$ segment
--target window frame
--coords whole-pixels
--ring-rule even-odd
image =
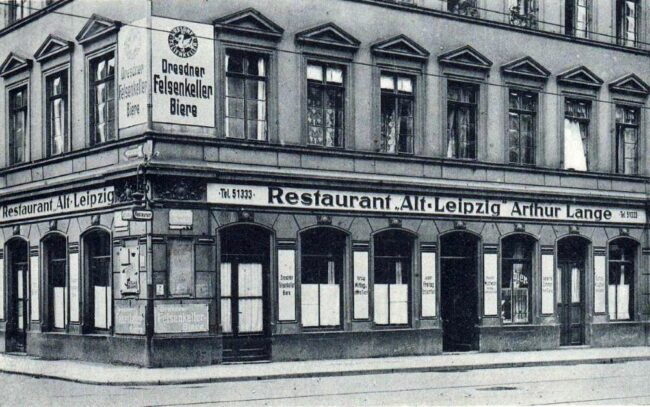
[[[418,137],[417,130],[419,129],[418,120],[418,83],[416,74],[393,70],[380,69],[379,74],[379,121],[380,144],[377,151],[388,154],[403,155],[414,155],[416,148],[416,140]],[[383,147],[384,143],[383,120],[383,100],[384,96],[393,98],[394,111],[397,112],[398,121],[396,123],[396,130],[395,151],[388,151]],[[411,118],[412,124],[412,133],[410,136],[410,142],[406,145],[410,145],[410,151],[400,151],[399,146],[400,146],[399,131],[401,124],[401,115],[399,115],[399,101],[403,99],[412,101],[412,114]],[[411,80],[411,93],[399,92],[397,85],[399,78]],[[394,88],[390,90],[382,88],[381,83],[382,77],[390,76],[393,81]]]
[[[117,78],[118,68],[117,50],[115,46],[111,46],[102,49],[87,56],[87,93],[88,101],[87,105],[88,111],[88,126],[89,130],[88,145],[92,147],[98,146],[117,141],[118,139],[118,115]],[[95,116],[96,112],[95,93],[95,87],[100,84],[109,82],[112,78],[113,84],[113,99],[111,103],[113,104],[113,131],[110,137],[107,136],[105,141],[96,141],[96,129]],[[94,64],[101,60],[109,60],[108,56],[112,54],[114,62],[114,73],[111,79],[105,78],[99,81],[94,80]]]
[[[483,93],[481,87],[481,83],[449,77],[446,82],[444,104],[444,131],[442,156],[444,159],[455,160],[479,161],[480,154],[478,134],[480,134],[482,105],[482,97]],[[448,120],[450,103],[460,106],[474,106],[474,157],[448,157],[447,153],[449,149],[449,124]],[[450,86],[459,86],[457,85],[474,88],[475,96],[474,94],[475,102],[466,104],[463,102],[452,101],[449,97],[449,90]]]
[[[541,97],[539,89],[520,86],[509,86],[506,90],[506,102],[508,107],[506,113],[506,141],[505,162],[508,164],[520,165],[529,167],[538,165],[539,160],[539,151],[541,143],[540,114]],[[524,162],[521,159],[521,141],[518,149],[520,158],[517,162],[513,162],[510,158],[510,151],[512,147],[510,133],[510,116],[513,110],[510,106],[510,98],[512,92],[517,92],[529,94],[534,94],[535,98],[535,111],[531,113],[532,118],[533,130],[533,137],[531,149],[532,162]],[[530,114],[531,111],[520,109],[513,109],[518,116],[519,123],[523,114]]]
[[[641,34],[643,31],[639,25],[640,22],[643,22],[643,14],[640,0],[617,0],[613,2],[614,12],[613,14],[614,18],[615,41],[617,45],[629,47],[638,47],[643,41]],[[633,1],[635,4],[635,23],[634,38],[632,46],[627,44],[629,40],[623,35],[628,32],[624,14],[626,1]]]
[[[83,270],[83,274],[85,294],[83,293],[84,302],[82,323],[84,328],[84,333],[89,333],[109,335],[114,331],[114,326],[113,305],[114,299],[113,276],[113,251],[114,247],[111,232],[102,227],[95,227],[85,232],[82,236],[81,255]],[[107,289],[110,294],[110,298],[106,300],[110,302],[110,307],[107,301],[106,307],[106,311],[107,322],[110,322],[110,327],[106,328],[101,328],[95,327],[94,289],[92,284],[93,278],[91,274],[89,246],[91,236],[103,233],[106,237],[108,245],[108,255],[95,256],[92,258],[108,258],[107,275]]]
[[[565,0],[564,15],[564,34],[575,38],[584,39],[591,39],[594,25],[594,4],[593,0],[585,0],[586,4],[585,6],[586,10],[586,23],[584,33],[584,35],[578,35],[577,25],[578,19],[578,0]],[[571,15],[569,15],[569,11],[571,11]]]
[[[617,237],[608,242],[607,247],[607,272],[606,276],[607,286],[607,290],[606,312],[607,320],[611,323],[630,322],[636,320],[637,300],[637,288],[638,274],[640,259],[640,245],[638,241],[628,237]],[[633,264],[631,273],[633,280],[629,286],[629,318],[623,319],[615,318],[611,318],[609,310],[611,297],[609,291],[612,263],[619,264],[624,262]],[[612,245],[617,243],[622,244],[632,251],[631,261],[612,260]],[[616,314],[618,314],[618,301],[616,298]]]
[[[624,103],[618,102],[614,104],[614,124],[613,157],[612,162],[613,172],[617,174],[624,175],[635,176],[639,175],[641,169],[642,163],[641,151],[642,141],[643,106],[631,103]],[[622,128],[636,128],[636,134],[635,165],[635,171],[632,173],[624,173],[624,162],[623,165],[623,171],[621,171],[619,160],[620,137],[619,130]],[[616,112],[619,108],[635,110],[636,116],[636,125],[621,123],[616,120],[617,112]]]
[[[541,296],[537,295],[538,289],[537,276],[538,240],[533,236],[526,233],[513,233],[503,237],[500,242],[499,276],[498,274],[499,290],[498,296],[499,300],[499,318],[502,325],[507,326],[529,325],[534,324],[537,307],[537,302],[541,300]],[[502,310],[503,294],[504,287],[503,286],[506,262],[510,267],[517,263],[524,263],[528,268],[529,278],[527,290],[528,292],[528,316],[527,321],[515,321],[512,312],[510,322],[504,319]],[[523,242],[524,250],[528,250],[529,258],[505,257],[506,245],[511,242],[515,244],[517,238]],[[515,275],[511,274],[510,281],[510,289],[512,290]]]
[[[592,172],[596,170],[593,166],[593,161],[596,156],[596,145],[594,132],[598,119],[595,115],[598,110],[593,108],[597,100],[587,95],[579,94],[568,94],[563,95],[561,107],[561,120],[562,142],[560,143],[561,153],[561,168],[566,171],[585,172]],[[577,118],[573,118],[580,123],[587,122],[587,134],[586,168],[584,171],[571,169],[567,169],[565,157],[566,152],[564,147],[566,135],[566,106],[568,101],[588,103],[588,111],[589,119]],[[572,118],[574,116],[567,116]]]
[[[12,84],[6,88],[7,124],[6,130],[7,138],[7,150],[6,160],[9,167],[25,164],[29,161],[29,147],[31,144],[30,108],[31,94],[28,80],[23,80]],[[15,155],[15,137],[13,121],[14,115],[18,110],[24,113],[23,155],[21,160],[17,161]],[[14,108],[13,95],[21,91],[24,92],[25,105],[17,109]]]
[[[350,65],[334,59],[325,59],[308,57],[305,62],[304,71],[303,69],[305,87],[304,112],[303,124],[305,145],[314,148],[330,149],[337,150],[346,148],[348,141],[348,110],[349,106],[348,99],[348,89],[350,70]],[[333,146],[326,145],[327,135],[326,137],[325,114],[325,94],[327,89],[337,89],[342,91],[341,103],[342,109],[341,129],[342,133],[339,145]],[[319,87],[322,91],[321,102],[321,111],[323,114],[323,123],[320,127],[323,131],[323,144],[310,143],[309,127],[313,127],[308,124],[309,108],[309,93],[310,85]],[[327,68],[341,68],[343,77],[340,86],[327,81]],[[323,78],[320,83],[308,78],[308,72],[309,66],[317,66],[321,67]]]
[[[44,152],[44,156],[48,158],[64,155],[71,151],[71,120],[70,97],[71,84],[70,81],[70,71],[69,67],[66,63],[64,66],[57,67],[44,72],[43,77],[45,86],[43,90],[44,114]],[[65,129],[63,137],[62,151],[56,154],[51,154],[52,139],[52,119],[51,102],[58,98],[49,94],[50,84],[50,80],[62,74],[65,78],[62,95],[57,96],[64,100],[65,117],[63,118]]]
[[[70,322],[70,303],[69,280],[69,271],[70,255],[67,236],[59,232],[53,232],[47,234],[41,241],[41,252],[44,259],[43,263],[46,285],[46,297],[47,309],[45,313],[48,323],[47,327],[49,331],[58,332],[67,332]],[[53,281],[54,277],[51,265],[52,260],[50,257],[50,244],[56,240],[60,240],[63,245],[64,254],[64,258],[54,259],[58,262],[64,262],[63,278],[64,280],[64,327],[55,327],[54,289]]]

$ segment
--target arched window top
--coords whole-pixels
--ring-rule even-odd
[[[219,232],[220,237],[221,249],[222,254],[236,255],[237,254],[248,254],[267,255],[270,247],[270,232],[267,228],[253,224],[242,223],[224,227]]]
[[[621,260],[626,258],[630,260],[635,256],[636,250],[639,244],[638,242],[630,238],[621,237],[613,240],[609,243],[609,254],[610,260]]]
[[[324,226],[308,229],[300,233],[301,245],[302,254],[330,254],[337,253],[344,249],[346,242],[347,234],[341,230],[331,227]]]
[[[536,240],[531,236],[524,234],[513,234],[515,235],[510,235],[502,239],[502,257],[505,259],[530,259]]]
[[[410,233],[406,231],[397,229],[389,229],[378,233],[374,237],[374,246],[375,256],[379,253],[384,256],[410,256],[413,245],[414,236]]]
[[[441,243],[441,257],[466,257],[471,256],[477,253],[478,244],[480,240],[480,237],[472,233],[465,231],[455,231],[444,234],[440,237]],[[471,247],[471,251],[467,249]]]

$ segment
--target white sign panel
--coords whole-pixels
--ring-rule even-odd
[[[353,278],[354,288],[353,300],[354,304],[354,319],[368,319],[369,315],[369,292],[368,269],[368,252],[364,251],[355,251],[353,256],[354,270],[354,274]]]
[[[30,259],[30,281],[31,293],[30,297],[31,311],[31,320],[40,320],[40,298],[39,285],[40,281],[39,276],[39,256],[32,256]]]
[[[421,286],[422,304],[422,317],[436,317],[436,254],[432,253],[426,252],[421,254],[422,280]]]
[[[497,275],[498,271],[497,262],[497,253],[488,253],[484,255],[484,315],[494,316],[498,315],[497,307],[498,305],[498,282]]]
[[[154,309],[154,329],[155,333],[179,333],[208,332],[209,328],[209,320],[208,316],[209,312],[208,304],[164,304],[156,303]]]
[[[114,187],[106,187],[97,189],[76,192],[52,196],[45,198],[0,206],[0,223],[34,218],[42,216],[48,216],[107,207],[112,206],[114,195]]]
[[[191,210],[169,209],[169,228],[172,230],[191,230],[193,223],[193,211]]]
[[[601,207],[571,204],[543,203],[513,200],[467,199],[469,198],[414,194],[379,193],[272,186],[259,186],[228,184],[208,184],[208,202],[215,204],[280,208],[313,209],[340,211],[353,211],[429,215],[481,217],[532,220],[559,220],[581,222],[646,224],[646,212],[641,209],[630,209],[615,207]]]
[[[215,122],[214,57],[214,27],[209,25],[157,17],[152,17],[152,69],[151,78],[152,88],[153,122],[209,127],[214,127]]]
[[[550,315],[554,313],[554,256],[551,254],[543,254],[541,261],[542,277],[541,275],[542,288],[542,314],[546,315]]]
[[[151,88],[149,80],[150,76],[148,60],[148,43],[142,39],[148,37],[146,20],[139,20],[122,27],[118,35],[119,71],[118,79],[119,123],[119,128],[122,129],[147,122],[148,113],[147,111],[148,97]]]
[[[606,293],[607,289],[606,274],[606,256],[598,255],[594,257],[594,313],[605,313],[606,309]]]
[[[70,263],[69,266],[69,281],[70,289],[69,287],[70,304],[69,308],[71,322],[79,322],[79,275],[79,253],[70,253],[69,258]]]
[[[296,321],[295,304],[295,250],[278,250],[278,319],[281,321]]]

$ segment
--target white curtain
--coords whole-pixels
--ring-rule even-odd
[[[569,119],[565,119],[564,134],[564,169],[572,169],[580,171],[587,171],[587,166],[586,149],[582,137],[580,127],[580,123]]]
[[[408,320],[408,284],[389,284],[390,302],[390,324],[407,324]]]
[[[318,307],[319,295],[318,284],[301,284],[301,319],[303,327],[309,327],[318,326],[319,320],[318,315],[319,311]]]
[[[231,300],[231,263],[222,263],[220,273],[220,290],[222,298],[220,302],[221,306],[221,325],[223,333],[232,333]]]
[[[388,284],[374,284],[374,320],[376,324],[380,325],[384,325],[389,323],[389,299]]]
[[[53,294],[54,323],[54,328],[65,328],[65,309],[66,287],[54,287]]]
[[[263,308],[262,265],[258,263],[241,263],[238,269],[238,294],[240,298],[238,303],[239,309],[238,321],[239,331],[243,333],[260,332],[263,330]],[[242,297],[260,297],[258,298],[241,298]]]

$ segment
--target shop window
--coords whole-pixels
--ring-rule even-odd
[[[345,70],[342,66],[313,62],[309,62],[307,66],[307,122],[308,144],[329,147],[342,147],[344,143],[344,136]]]
[[[399,75],[386,74],[382,74],[380,78],[381,98],[381,130],[382,136],[381,151],[391,153],[413,153],[414,126],[414,110],[415,106],[414,89],[414,82],[412,78]]]
[[[44,262],[47,274],[49,306],[48,314],[50,326],[54,329],[64,329],[68,318],[66,273],[67,265],[66,239],[62,236],[58,235],[54,235],[44,240],[43,247]]]
[[[633,47],[638,43],[638,27],[640,9],[638,0],[616,0],[616,32],[618,44],[621,45]]]
[[[91,133],[90,140],[90,144],[94,145],[106,142],[115,139],[116,135],[115,122],[115,57],[114,52],[109,52],[90,61],[90,129]]]
[[[230,138],[263,141],[267,141],[267,89],[268,61],[266,56],[254,53],[228,50],[225,57],[226,82],[225,91],[225,135]]]
[[[9,152],[9,165],[24,163],[26,159],[27,125],[28,101],[27,90],[27,86],[23,86],[9,91],[9,138],[8,142]]]
[[[537,0],[510,0],[510,23],[517,26],[531,28],[537,28],[538,16],[538,7]]]
[[[85,263],[88,277],[87,292],[87,324],[93,331],[104,331],[111,328],[112,314],[111,267],[111,238],[109,233],[104,231],[99,230],[88,233],[84,238],[84,251]]]
[[[528,323],[531,321],[532,267],[532,263],[534,244],[534,240],[528,236],[522,235],[514,235],[503,239],[502,245],[502,265],[501,288],[501,315],[503,323]]]
[[[457,14],[474,17],[478,16],[477,0],[447,0],[447,11]]]
[[[564,135],[564,168],[582,171],[586,171],[589,166],[589,131],[591,106],[588,101],[568,99],[565,102]]]
[[[453,82],[449,82],[447,93],[447,150],[446,157],[451,158],[476,159],[476,149],[477,142],[476,137],[477,114],[478,108],[478,86],[470,84]]]
[[[413,238],[405,232],[392,230],[377,234],[373,240],[374,252],[374,321],[376,325],[407,325],[409,321],[409,312]]]
[[[639,118],[640,113],[638,108],[616,105],[616,172],[623,174],[637,174],[638,168]]]
[[[48,156],[52,156],[67,152],[69,143],[68,108],[68,75],[67,71],[63,71],[54,74],[46,78],[46,147]]]
[[[609,249],[609,275],[608,298],[608,312],[610,320],[628,320],[633,319],[634,311],[634,291],[635,269],[636,243],[628,239],[618,239],[610,244]]]
[[[566,34],[569,35],[581,38],[588,38],[591,27],[591,0],[566,0],[565,5],[565,26]]]
[[[509,159],[510,163],[523,164],[535,164],[535,144],[537,131],[536,127],[537,117],[537,94],[532,92],[516,90],[509,91]]]
[[[301,234],[301,318],[303,327],[327,327],[340,326],[341,322],[342,284],[346,242],[346,235],[342,232],[329,228],[317,228],[306,231]]]

